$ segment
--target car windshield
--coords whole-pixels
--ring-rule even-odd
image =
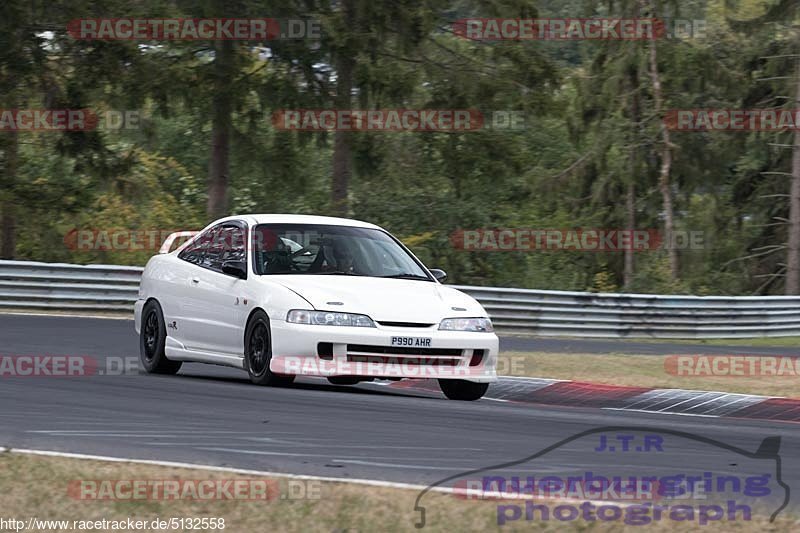
[[[425,270],[396,240],[382,230],[345,226],[302,224],[261,224],[253,230],[254,270],[258,275],[290,274],[349,275],[433,281]]]

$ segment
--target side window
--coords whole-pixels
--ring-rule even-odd
[[[178,255],[180,259],[217,272],[222,272],[222,264],[227,261],[247,261],[246,231],[239,226],[227,224],[213,227],[202,234]]]
[[[246,238],[245,231],[240,227],[234,226],[224,228],[225,235],[224,239],[225,243],[220,265],[227,261],[246,262],[247,258],[246,243]]]
[[[212,239],[212,235],[216,228],[211,228],[199,236],[182,251],[178,256],[181,259],[190,263],[202,266],[205,254]]]
[[[202,266],[215,271],[221,272],[222,256],[225,250],[226,244],[226,240],[225,238],[228,228],[224,227],[219,227],[213,234],[204,258]]]
[[[225,225],[217,228],[212,235],[203,259],[201,266],[217,272],[222,272],[222,264],[226,261],[246,261],[246,252],[244,232],[240,227],[232,225]]]

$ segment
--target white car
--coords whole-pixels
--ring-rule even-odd
[[[333,384],[350,384],[376,379],[436,378],[448,399],[479,400],[496,377],[498,341],[487,313],[474,298],[440,283],[446,276],[442,270],[427,269],[400,241],[378,226],[349,219],[296,215],[242,215],[217,220],[173,252],[168,251],[176,237],[185,233],[170,235],[160,254],[150,259],[144,271],[135,308],[135,328],[140,337],[140,357],[146,372],[174,374],[184,361],[226,365],[246,370],[254,384],[287,385],[298,375],[327,377]]]

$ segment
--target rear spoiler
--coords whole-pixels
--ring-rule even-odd
[[[172,246],[176,239],[184,237],[193,237],[197,235],[200,231],[181,231],[170,234],[166,239],[159,250],[159,254],[165,254],[169,253]],[[190,242],[188,239],[181,247]]]

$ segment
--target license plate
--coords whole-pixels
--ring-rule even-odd
[[[391,346],[410,347],[430,347],[432,338],[412,337],[391,337]]]

